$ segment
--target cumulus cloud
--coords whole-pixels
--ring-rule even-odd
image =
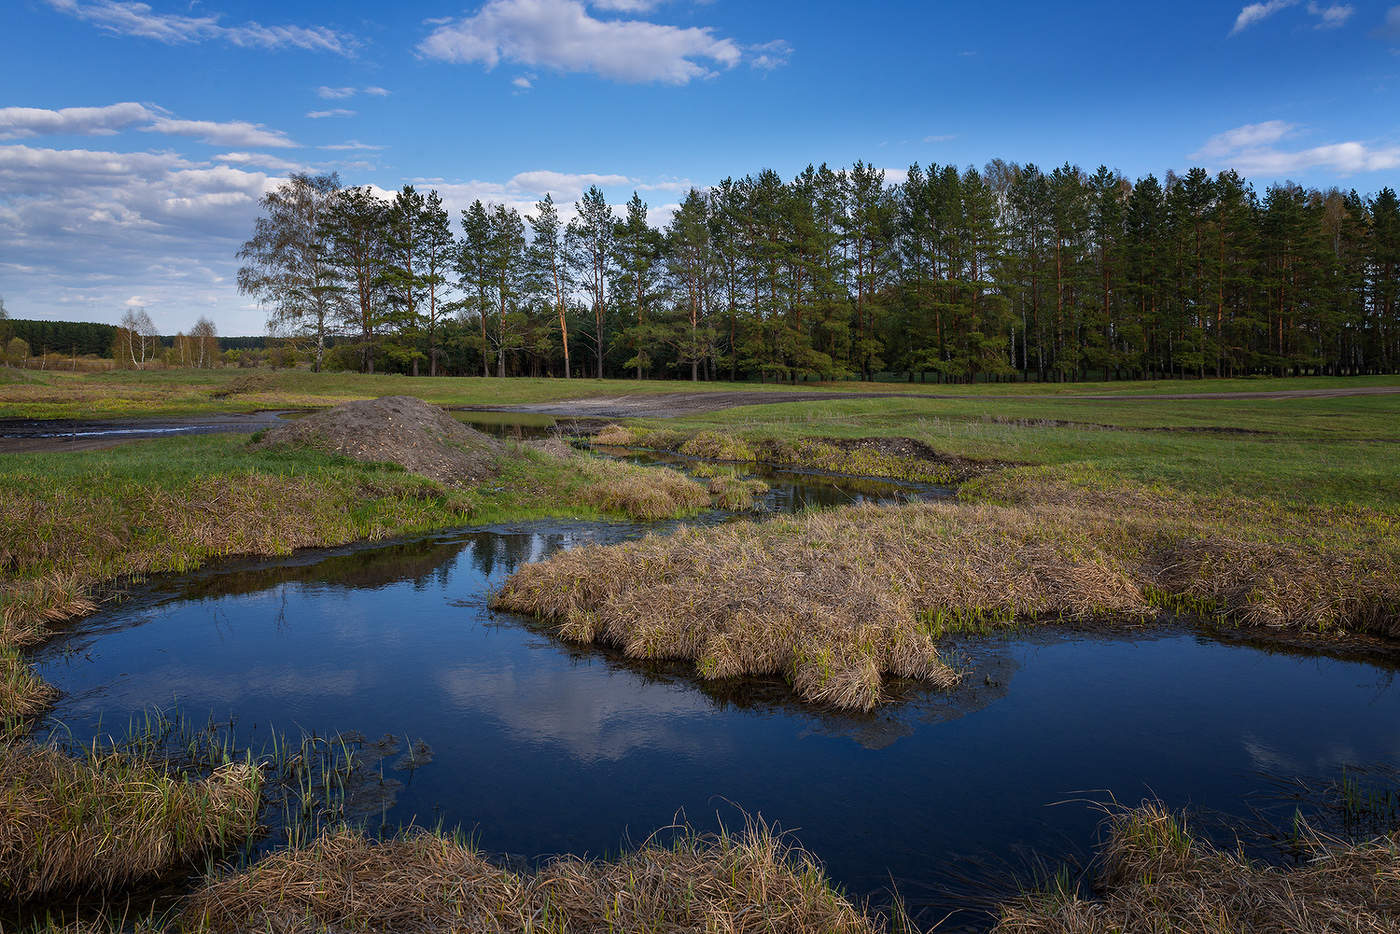
[[[230,152],[214,156],[213,161],[226,163],[234,165],[249,165],[280,172],[307,172],[312,171],[312,167],[298,162],[283,159],[269,154],[250,152]]]
[[[1297,126],[1280,121],[1246,125],[1213,136],[1191,157],[1205,159],[1246,174],[1281,178],[1315,169],[1326,169],[1343,175],[1400,168],[1400,146],[1378,146],[1359,141],[1346,141],[1299,149],[1284,149],[1276,144],[1298,132]]]
[[[293,48],[344,55],[351,55],[360,43],[352,37],[324,26],[267,26],[251,21],[240,25],[224,26],[219,23],[220,13],[196,16],[157,12],[149,4],[122,0],[46,0],[52,8],[115,34],[145,38],[173,45],[215,40],[224,41],[236,46],[269,49]]]
[[[476,14],[438,27],[419,44],[418,51],[425,57],[451,63],[480,63],[490,70],[503,61],[530,67],[549,68],[568,73],[589,73],[618,82],[684,85],[695,79],[710,77],[741,62],[744,53],[734,40],[717,36],[710,27],[679,27],[632,19],[599,19],[591,16],[580,0],[489,0]]]
[[[110,135],[135,124],[151,122],[156,116],[143,105],[135,102],[126,102],[98,107],[73,107],[56,110],[22,107],[0,108],[0,139],[24,138],[43,134]]]
[[[308,112],[306,116],[311,119],[321,119],[335,117],[346,117],[355,116],[357,112],[353,110],[342,108],[332,108],[332,109],[312,111]]]
[[[270,129],[262,125],[241,121],[224,122],[176,119],[167,117],[159,117],[141,131],[193,137],[214,145],[242,147],[289,148],[298,146],[280,130]]]
[[[1276,120],[1244,125],[1215,135],[1207,140],[1191,158],[1212,158],[1275,143],[1296,130],[1296,125]]]
[[[125,299],[137,293],[148,306],[177,308],[191,320],[166,322],[169,327],[188,327],[199,314],[237,307],[237,295],[231,287],[234,251],[251,228],[260,195],[278,180],[264,173],[231,166],[195,162],[180,154],[42,148],[19,144],[0,147],[0,254],[29,272],[8,277],[15,304],[40,314],[60,312],[89,320],[115,320]]]

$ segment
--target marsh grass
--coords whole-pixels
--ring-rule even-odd
[[[846,708],[870,709],[881,700],[883,675],[925,679],[948,688],[958,675],[941,659],[934,644],[935,628],[919,618],[932,609],[990,607],[1016,618],[1071,617],[1142,611],[1146,608],[1124,565],[1086,537],[1074,555],[1044,544],[1054,531],[1047,521],[1014,509],[919,504],[903,507],[860,506],[705,529],[685,528],[668,537],[652,536],[638,542],[574,549],[516,571],[495,598],[494,607],[543,617],[565,641],[613,645],[632,658],[692,660],[702,678],[719,679],[748,674],[784,675],[804,700]]]
[[[865,934],[883,930],[883,922],[865,915],[834,887],[813,858],[790,845],[761,823],[738,834],[701,835],[681,827],[668,843],[655,838],[612,861],[562,857],[527,875],[503,870],[460,837],[418,832],[378,843],[348,831],[327,834],[309,846],[275,854],[244,873],[209,882],[187,900],[182,919],[188,928],[223,934],[248,931],[385,931],[614,932],[618,934],[761,931],[776,934]]]
[[[151,762],[94,750],[91,754],[77,759],[50,747],[10,744],[0,750],[0,891],[7,899],[22,900],[58,893],[105,891],[149,879],[240,841],[254,832],[259,803],[260,774],[247,763],[230,763],[203,780],[189,780]]]
[[[715,679],[747,674],[781,674],[808,701],[865,710],[881,702],[883,675],[926,678],[946,687],[957,677],[939,658],[934,642],[952,635],[984,635],[1014,625],[1155,615],[1159,608],[1200,610],[1215,625],[1333,638],[1348,631],[1395,637],[1400,603],[1400,549],[1394,528],[1365,510],[1332,509],[1266,513],[1264,523],[1228,504],[1149,489],[1079,482],[1032,473],[972,488],[966,502],[848,507],[755,524],[681,530],[669,537],[568,551],[517,570],[493,601],[496,608],[536,615],[566,641],[612,645],[634,658],[691,660],[702,677]]]
[[[1390,832],[1358,844],[1313,835],[1308,838],[1303,861],[1293,866],[1274,866],[1220,849],[1192,835],[1183,818],[1153,803],[1112,816],[1097,883],[1103,898],[1089,900],[1076,892],[1049,899],[1033,893],[1002,906],[996,934],[1113,934],[1130,931],[1151,934],[1221,934],[1247,931],[1262,934],[1382,934],[1400,929],[1400,832]]]
[[[739,434],[713,430],[690,431],[612,424],[592,436],[591,442],[599,446],[665,452],[723,465],[763,463],[774,466],[850,476],[878,478],[949,486],[1005,465],[940,455],[926,445],[906,438],[839,439],[802,437],[749,439]]]
[[[754,509],[756,504],[756,498],[766,494],[770,488],[766,482],[755,478],[747,478],[735,475],[720,474],[710,478],[707,489],[715,505],[720,509],[736,512],[742,512]]]

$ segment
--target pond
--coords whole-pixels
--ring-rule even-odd
[[[302,553],[287,559],[231,562],[186,575],[165,577],[68,629],[34,654],[38,673],[64,693],[47,723],[79,742],[120,730],[155,704],[190,717],[235,721],[238,736],[255,747],[273,731],[393,735],[428,744],[432,762],[412,770],[382,769],[403,786],[374,814],[373,825],[461,825],[487,850],[524,861],[564,852],[605,855],[682,816],[704,829],[758,815],[792,833],[854,895],[882,901],[893,884],[925,924],[941,918],[954,888],[969,876],[1008,886],[1033,851],[1054,860],[1091,851],[1102,814],[1089,800],[1135,803],[1147,796],[1246,817],[1277,775],[1332,776],[1347,764],[1400,766],[1400,692],[1391,669],[1371,663],[1263,651],[1171,627],[1113,633],[1051,632],[995,639],[955,651],[970,673],[951,695],[901,684],[896,702],[870,715],[837,714],[800,706],[780,680],[701,683],[678,667],[640,665],[608,652],[564,646],[524,619],[488,610],[489,595],[519,565],[583,543],[624,541],[668,526],[557,521],[465,530],[386,544]],[[777,488],[773,509],[866,496],[887,500],[908,494],[896,488],[852,490],[820,477]],[[968,914],[957,924],[985,924],[985,915]]]

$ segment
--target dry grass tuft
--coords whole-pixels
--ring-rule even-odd
[[[682,455],[706,460],[734,462],[751,462],[757,459],[753,449],[742,439],[719,432],[709,431],[701,431],[684,442],[678,449]]]
[[[0,644],[0,737],[23,720],[41,712],[55,697],[56,691],[35,675],[15,650]]]
[[[933,639],[955,624],[983,624],[1044,616],[1080,618],[1145,609],[1141,593],[1123,564],[1086,537],[1072,553],[1046,543],[1061,538],[1047,521],[1014,509],[920,503],[905,507],[856,506],[756,524],[730,524],[612,546],[589,546],[517,570],[493,602],[498,609],[534,614],[550,622],[562,639],[615,645],[634,658],[691,659],[702,678],[723,678],[746,674],[782,674],[805,700],[868,710],[880,702],[882,674],[928,679],[945,686],[954,683],[957,675],[939,659]]]
[[[222,934],[255,930],[276,933],[311,930],[501,932],[554,931],[677,934],[681,932],[739,932],[873,934],[881,929],[831,886],[822,870],[807,854],[790,848],[760,824],[739,837],[684,835],[671,847],[652,842],[612,862],[565,857],[526,877],[500,869],[463,842],[423,833],[375,843],[347,831],[325,836],[309,847],[275,854],[244,873],[207,884],[188,899],[183,919],[186,926]]]
[[[597,444],[605,446],[616,446],[623,447],[633,445],[637,440],[635,433],[630,429],[615,423],[605,426],[593,436],[592,441]]]
[[[1192,838],[1181,819],[1154,804],[1117,814],[1112,824],[1099,883],[1104,892],[1102,901],[1092,901],[1062,890],[1027,895],[1003,907],[996,934],[1114,934],[1131,931],[1146,934],[1223,934],[1248,931],[1263,934],[1386,934],[1400,929],[1400,831],[1357,845],[1311,838],[1308,843],[1312,858],[1293,868],[1267,866]]]
[[[622,513],[637,520],[655,520],[695,512],[709,505],[710,499],[705,487],[677,471],[666,468],[646,467],[575,454],[570,461],[589,482],[582,493],[584,501],[604,511]]]
[[[70,891],[105,891],[150,878],[247,837],[256,827],[260,777],[249,765],[227,765],[206,780],[192,781],[172,775],[157,766],[108,754],[74,760],[47,746],[7,745],[0,749],[0,897],[17,900]]]
[[[1158,606],[1223,623],[1299,635],[1358,631],[1393,637],[1400,635],[1400,551],[1392,530],[1337,514],[1239,516],[1222,504],[1130,488],[1100,489],[1040,481],[1041,497],[1022,495],[1011,505],[969,502],[845,508],[750,526],[682,530],[671,537],[564,553],[518,570],[495,600],[498,608],[537,615],[569,641],[611,644],[638,658],[690,659],[704,678],[780,673],[808,700],[867,710],[879,702],[884,674],[952,679],[933,651],[933,641],[953,633],[981,633],[1010,622],[1146,614]]]
[[[708,491],[714,503],[718,508],[730,511],[746,511],[755,507],[755,497],[768,493],[769,485],[761,480],[720,474],[713,477],[708,484]]]

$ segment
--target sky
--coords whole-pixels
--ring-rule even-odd
[[[1400,185],[1400,6],[1392,2],[1175,2],[1170,4],[787,0],[346,0],[333,4],[278,0],[2,0],[0,21],[0,294],[11,317],[111,322],[141,306],[168,335],[207,315],[225,335],[262,334],[267,313],[236,290],[236,250],[251,232],[259,197],[295,171],[338,172],[345,184],[438,188],[454,214],[476,197],[528,209],[546,192],[568,206],[592,183],[619,205],[637,190],[660,225],[689,188],[773,167],[787,178],[810,163],[845,167],[859,158],[884,168],[895,182],[912,162],[980,166],[991,160],[1114,167],[1132,178],[1192,167],[1236,168],[1260,189],[1280,180],[1369,192]]]

